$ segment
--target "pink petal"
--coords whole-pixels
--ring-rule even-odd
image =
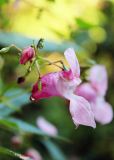
[[[81,81],[79,78],[76,78],[72,80],[68,80],[62,76],[62,72],[56,72],[54,73],[50,73],[45,75],[41,78],[41,82],[42,86],[41,90],[38,89],[38,82],[35,83],[33,87],[32,92],[31,99],[37,100],[40,99],[47,98],[55,96],[58,96],[63,97],[69,99],[69,94],[72,94],[74,91],[76,87]]]
[[[72,95],[70,102],[70,111],[74,124],[77,126],[81,124],[81,125],[90,126],[94,128],[96,127],[95,121],[94,119],[94,115],[91,109],[90,105],[87,100],[86,100],[83,98],[79,96],[75,96],[77,95],[73,96]]]
[[[64,55],[69,64],[71,68],[71,70],[74,76],[79,77],[80,75],[80,68],[77,57],[76,56],[75,52],[72,48],[68,48],[64,53]]]
[[[78,85],[79,85],[81,81],[80,78],[75,78],[71,80],[64,79],[61,75],[61,72],[60,75],[56,85],[56,87],[60,95],[65,98],[69,100],[70,100],[70,95],[72,95],[74,93],[75,89],[77,86]]]
[[[37,118],[37,126],[43,131],[49,135],[54,136],[56,136],[58,133],[57,128],[46,120],[42,117],[38,117],[40,118]]]
[[[105,66],[101,65],[97,65],[93,66],[90,70],[90,72],[89,79],[93,87],[95,88],[99,95],[100,95],[104,96],[106,93],[108,83],[107,80],[108,82],[107,78],[107,74]]]
[[[84,83],[80,85],[76,88],[75,94],[76,92],[76,95],[82,96],[83,97],[90,102],[95,101],[95,100],[97,96],[95,89],[92,87],[90,83]]]
[[[55,73],[50,73],[45,75],[41,78],[41,82],[42,86],[41,90],[38,89],[38,82],[35,83],[33,87],[32,92],[31,99],[39,100],[37,99],[47,98],[55,96],[60,96],[60,95],[57,89],[56,90],[56,85],[59,75],[59,73],[57,72]]]
[[[113,118],[113,112],[112,107],[109,103],[105,102],[105,101],[102,97],[98,97],[96,103],[93,103],[92,105],[92,109],[94,113],[96,121],[102,124],[107,124],[111,122]]]
[[[29,148],[26,152],[25,155],[33,159],[34,160],[42,160],[42,158],[40,154],[37,150],[33,148]]]

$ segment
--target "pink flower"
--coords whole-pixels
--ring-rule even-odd
[[[79,86],[76,89],[75,93],[79,95],[79,96],[83,96],[86,99],[91,103],[92,110],[94,114],[96,121],[102,124],[106,124],[111,122],[113,117],[113,111],[111,105],[109,103],[105,102],[104,97],[106,95],[107,85],[108,87],[107,77],[107,73],[105,67],[101,65],[95,65],[90,69],[90,73],[89,78],[88,78],[90,82],[88,83],[84,83]]]
[[[101,65],[96,65],[94,66],[90,69],[90,71],[89,78],[88,78],[92,86],[96,91],[99,95],[104,96],[106,93],[108,86],[108,81],[107,74],[105,66]]]
[[[11,138],[11,142],[13,146],[18,148],[19,147],[22,145],[22,138],[20,136],[16,135]]]
[[[32,148],[31,148],[27,150],[25,154],[25,156],[30,157],[28,158],[32,158],[32,160],[42,160],[42,158],[40,154],[36,149]]]
[[[103,97],[97,97],[96,102],[92,104],[92,109],[94,113],[96,121],[102,124],[107,124],[111,122],[113,117],[113,113],[112,106],[108,103],[105,101]]]
[[[47,98],[55,96],[58,96],[63,97],[69,100],[70,100],[70,112],[73,120],[76,125],[82,124],[83,125],[91,126],[95,128],[96,124],[95,126],[94,116],[91,110],[90,104],[83,98],[75,95],[74,93],[75,89],[80,83],[81,82],[80,75],[80,69],[79,64],[77,58],[73,49],[69,48],[64,53],[65,57],[68,62],[70,66],[70,69],[68,70],[64,70],[59,72],[51,73],[45,75],[41,78],[42,90],[39,90],[38,87],[38,83],[37,81],[33,87],[32,92],[31,99],[38,100],[42,98]]]
[[[42,117],[37,118],[37,121],[36,122],[38,127],[43,131],[49,135],[54,136],[56,136],[58,133],[57,128],[46,120]]]
[[[82,96],[90,102],[91,102],[95,101],[96,97],[97,96],[96,91],[92,86],[90,83],[84,83],[82,84],[76,88],[76,94],[80,96]]]
[[[20,58],[20,64],[24,64],[28,62],[28,61],[32,61],[33,57],[35,56],[35,52],[33,48],[29,46],[30,47],[25,48],[22,52],[22,54]]]

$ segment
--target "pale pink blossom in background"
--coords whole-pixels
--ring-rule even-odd
[[[96,101],[95,100],[97,96],[96,90],[94,89],[90,83],[84,83],[82,84],[76,88],[76,93],[77,95],[82,96],[90,102]]]
[[[111,122],[113,118],[113,113],[112,106],[108,103],[105,101],[105,97],[108,86],[108,82],[107,73],[105,67],[101,65],[95,65],[90,69],[90,73],[88,78],[89,82],[88,83],[84,83],[77,87],[75,93],[79,95],[79,96],[83,96],[86,99],[91,103],[92,110],[94,114],[95,118],[96,121],[102,124],[106,124]]]
[[[108,79],[107,72],[105,66],[101,65],[97,65],[93,66],[90,70],[90,73],[88,78],[92,86],[96,91],[99,95],[104,96],[106,95],[106,93],[108,86]]]
[[[26,156],[32,159],[33,160],[43,160],[40,154],[37,150],[33,148],[30,148],[26,151],[25,156]]]
[[[37,126],[43,131],[49,135],[54,136],[56,136],[58,133],[58,131],[56,127],[52,124],[42,117],[38,117],[36,121]]]
[[[107,124],[111,122],[113,118],[113,110],[111,105],[105,101],[103,97],[99,97],[97,98],[95,103],[92,103],[92,109],[94,113],[96,121],[102,124]]]
[[[34,48],[33,48],[29,46],[30,47],[25,48],[22,52],[20,59],[20,64],[25,64],[29,61],[32,61],[33,57],[34,59],[35,53]]]
[[[22,138],[18,135],[14,135],[11,139],[11,144],[15,147],[20,147],[20,146],[22,143]]]
[[[88,102],[88,101],[81,97],[74,94],[74,92],[77,87],[81,82],[80,75],[80,69],[79,65],[78,60],[73,49],[69,48],[64,53],[64,55],[69,64],[70,68],[69,70],[63,70],[59,72],[49,73],[41,77],[41,80],[42,88],[40,91],[38,88],[38,82],[35,83],[33,87],[32,92],[31,99],[38,100],[43,98],[47,98],[55,96],[59,96],[65,98],[70,101],[70,106],[69,108],[73,121],[77,127],[80,124],[93,127],[94,129],[96,126],[94,116],[89,103]]]

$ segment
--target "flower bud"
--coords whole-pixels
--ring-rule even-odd
[[[42,160],[42,158],[40,154],[37,150],[33,148],[30,148],[26,151],[25,156],[31,157],[29,158],[32,158],[32,160]]]
[[[25,48],[22,52],[22,54],[20,58],[20,64],[25,64],[29,61],[33,61],[31,60],[35,57],[35,53],[34,48],[30,47]]]
[[[49,135],[53,136],[57,136],[58,132],[57,128],[52,124],[46,120],[46,119],[42,117],[38,117],[36,121],[36,123],[38,127],[39,128],[43,131]]]
[[[44,43],[44,39],[41,38],[38,42],[37,47],[37,48],[42,49],[44,46],[43,41]]]
[[[17,83],[20,84],[24,82],[25,81],[25,77],[23,75],[21,78],[20,76],[17,80]]]
[[[20,136],[16,135],[11,138],[11,143],[14,147],[19,148],[22,144],[22,140]]]

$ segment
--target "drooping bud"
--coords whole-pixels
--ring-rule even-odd
[[[17,148],[21,146],[22,144],[22,138],[20,136],[16,135],[12,137],[11,140],[11,144],[15,147]]]
[[[24,82],[25,81],[25,77],[23,75],[21,78],[20,76],[17,80],[17,83],[20,84]]]
[[[29,158],[32,158],[32,160],[42,160],[42,158],[40,154],[37,150],[33,148],[30,148],[26,151],[25,156],[31,157]]]
[[[35,56],[35,52],[33,47],[30,46],[26,48],[22,51],[22,54],[20,58],[20,64],[24,64],[28,62],[29,60],[31,63],[32,60]]]
[[[44,39],[42,38],[38,41],[37,48],[42,49],[44,46]]]

